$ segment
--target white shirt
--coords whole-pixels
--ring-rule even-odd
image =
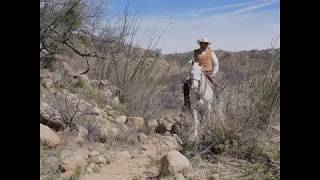
[[[213,70],[213,75],[217,75],[216,74],[219,70],[219,64],[218,59],[214,51],[212,49],[212,61],[214,69]]]

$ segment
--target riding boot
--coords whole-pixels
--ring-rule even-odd
[[[212,85],[214,85],[214,81],[211,75],[210,74],[206,74],[207,79],[208,78]]]

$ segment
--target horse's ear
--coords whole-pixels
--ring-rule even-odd
[[[191,58],[188,62],[188,63],[193,65],[194,64],[194,60],[192,59]]]

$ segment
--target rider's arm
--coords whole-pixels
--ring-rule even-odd
[[[214,67],[213,71],[213,75],[217,75],[216,74],[219,70],[219,64],[218,59],[214,51],[212,51],[212,63]]]

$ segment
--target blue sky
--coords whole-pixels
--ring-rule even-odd
[[[108,15],[121,13],[128,2],[130,11],[133,12],[138,10],[138,14],[140,15],[141,25],[138,37],[142,37],[151,29],[157,28],[156,34],[160,34],[168,26],[156,47],[162,49],[163,53],[184,52],[197,48],[196,40],[203,36],[212,42],[212,48],[233,51],[256,49],[263,49],[270,48],[270,44],[271,40],[280,34],[280,0],[108,0],[106,6],[106,11]]]

